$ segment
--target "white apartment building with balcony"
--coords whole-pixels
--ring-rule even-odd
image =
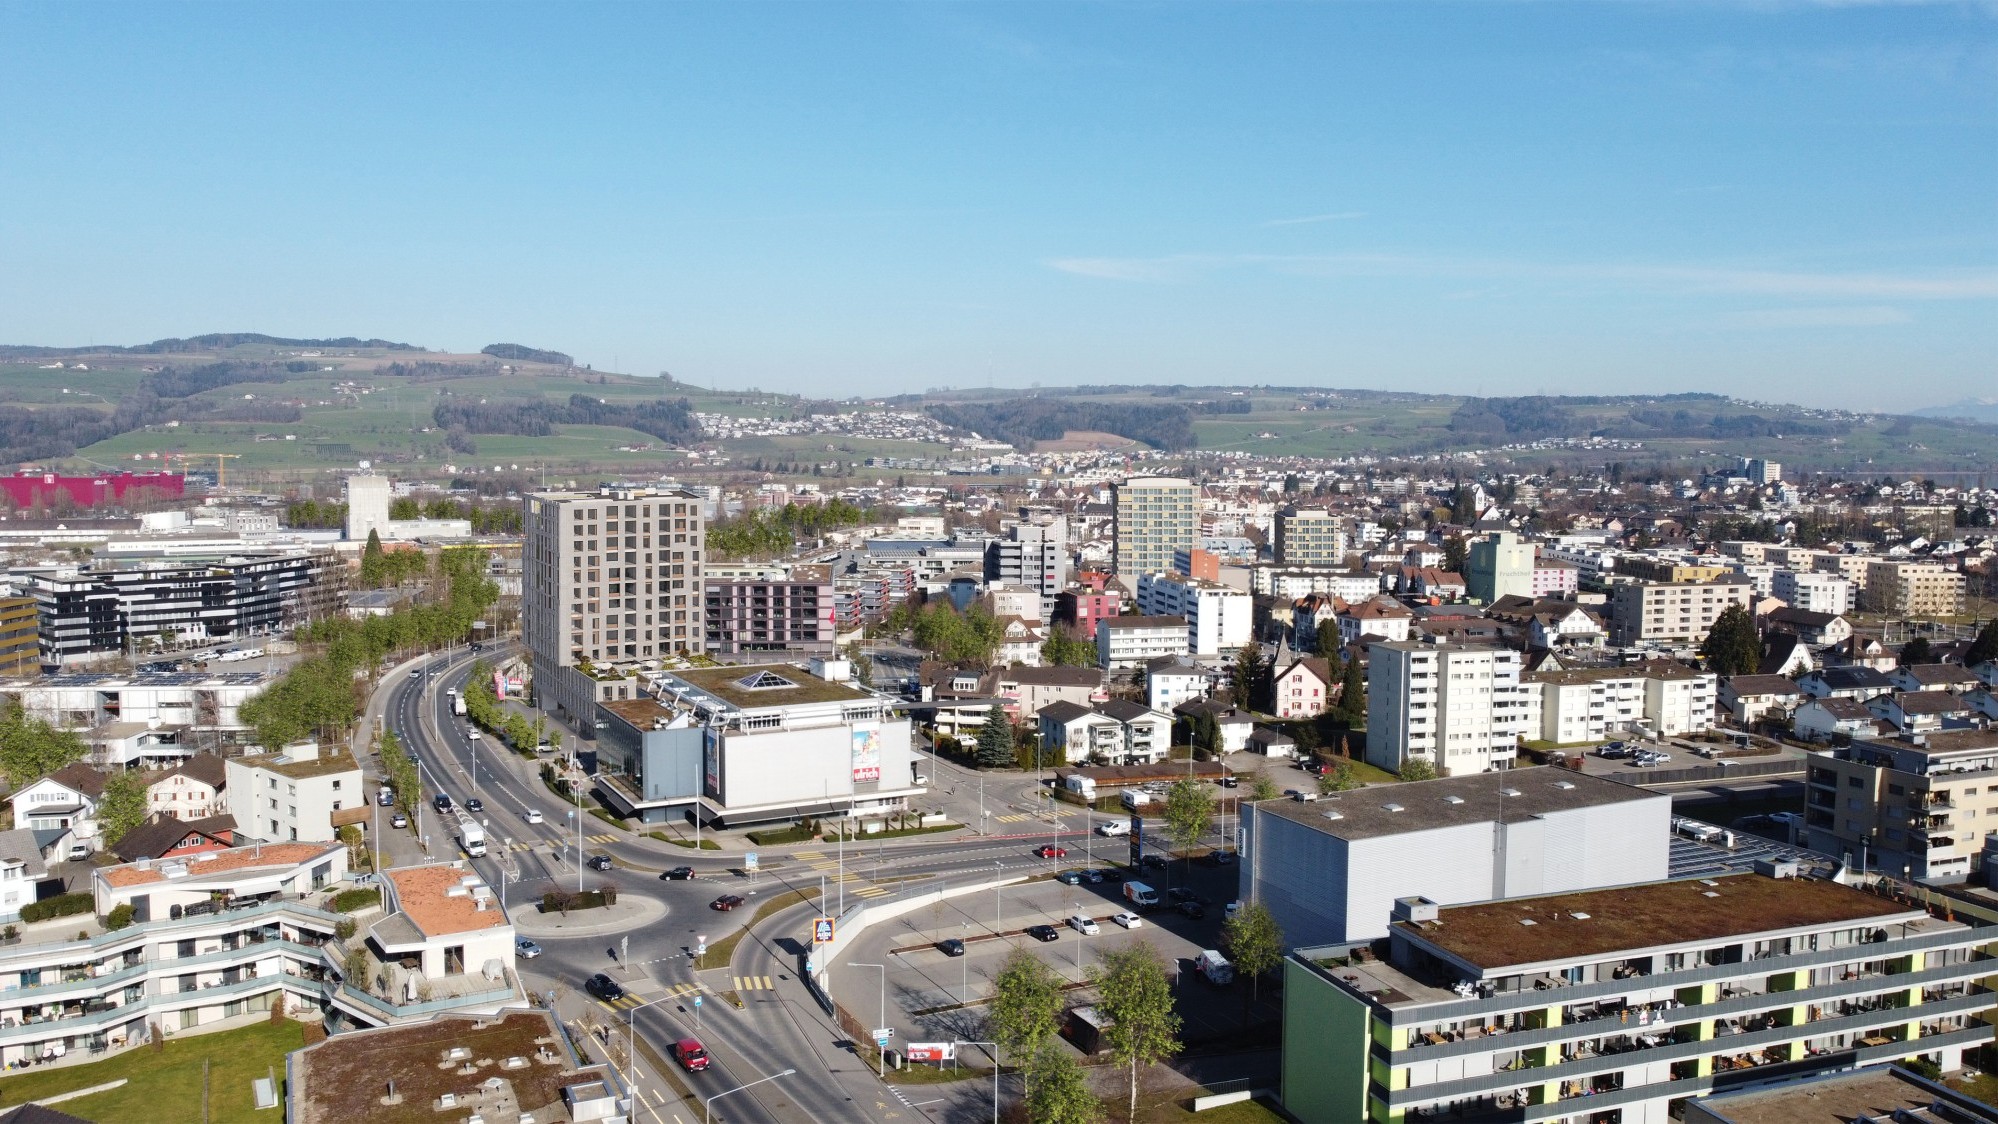
[[[1719,677],[1672,661],[1658,660],[1631,667],[1586,668],[1528,673],[1523,679],[1527,687],[1537,693],[1537,739],[1561,745],[1588,744],[1640,732],[1667,737],[1702,731],[1715,726]]]
[[[1994,964],[1982,950],[1993,930],[1830,881],[1800,879],[1776,865],[1773,872],[1680,880],[1453,906],[1415,895],[1399,900],[1385,949],[1331,946],[1298,949],[1285,962],[1282,1104],[1305,1124],[1386,1124],[1425,1117],[1579,1124],[1668,1124],[1690,1098],[1781,1077],[1920,1056],[1953,1073],[1968,1049],[1989,1041],[1994,994],[1983,984]]]
[[[1125,615],[1101,618],[1097,623],[1096,636],[1099,667],[1107,671],[1125,670],[1141,666],[1158,657],[1188,655],[1190,632],[1187,621],[1179,616]]]
[[[1793,609],[1839,616],[1850,613],[1854,606],[1854,590],[1851,582],[1839,574],[1811,570],[1777,569],[1772,577],[1771,594]]]
[[[1371,765],[1397,772],[1412,759],[1426,761],[1443,777],[1510,767],[1521,739],[1532,736],[1536,726],[1535,694],[1521,686],[1521,655],[1512,649],[1426,640],[1369,644],[1367,759]]]
[[[1197,656],[1211,656],[1237,651],[1252,637],[1253,599],[1247,591],[1174,573],[1147,574],[1138,579],[1137,608],[1142,615],[1182,617],[1186,624],[1188,653]]]

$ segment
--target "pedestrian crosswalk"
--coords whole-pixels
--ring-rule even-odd
[[[770,975],[753,975],[733,977],[735,991],[762,990],[775,990]]]
[[[643,1005],[646,1001],[640,997],[630,992],[626,992],[615,1000],[599,1000],[599,1004],[614,1010],[629,1010]]]
[[[800,850],[792,853],[791,857],[797,860],[804,861],[816,861],[825,859],[826,855],[822,852],[810,850]]]
[[[609,1001],[598,999],[598,1005],[613,1011],[626,1011],[662,999],[687,998],[697,994],[713,994],[710,988],[699,982],[684,982],[664,986],[662,994],[655,996],[642,995],[630,990],[618,999]]]
[[[994,817],[995,821],[1001,823],[1017,823],[1035,818],[1035,813],[1017,813]]]
[[[669,986],[666,990],[667,997],[682,997],[705,991],[705,986],[697,982],[688,982]]]
[[[611,833],[603,833],[586,836],[589,842],[600,844],[607,844],[617,841],[618,836]]]
[[[853,889],[854,895],[866,898],[870,898],[885,895],[891,892],[888,888],[870,884]]]

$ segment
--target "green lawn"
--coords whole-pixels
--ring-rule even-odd
[[[208,1063],[208,1120],[215,1124],[256,1124],[277,1119],[277,1113],[255,1111],[251,1082],[274,1072],[282,1090],[285,1054],[304,1045],[302,1025],[289,1021],[279,1024],[260,1023],[232,1031],[170,1038],[159,1052],[143,1046],[97,1063],[29,1073],[0,1080],[0,1108],[126,1078],[127,1084],[110,1091],[60,1103],[60,1110],[93,1122],[144,1121],[148,1124],[201,1124],[204,1062]]]

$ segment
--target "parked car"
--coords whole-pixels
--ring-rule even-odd
[[[1162,856],[1155,853],[1149,853],[1142,856],[1140,864],[1144,868],[1164,869],[1168,861]]]
[[[409,827],[409,821],[406,815],[401,812],[396,812],[391,819],[391,827],[399,829]]]
[[[538,943],[530,939],[522,937],[516,939],[516,956],[522,959],[532,959],[541,955],[543,950]]]
[[[1101,871],[1093,869],[1089,869],[1082,872],[1082,876],[1085,881],[1091,884],[1100,884],[1104,882],[1104,876]]]
[[[1167,896],[1175,903],[1185,902],[1195,900],[1196,896],[1195,892],[1188,887],[1180,886],[1167,889]]]
[[[1042,924],[1030,927],[1026,930],[1026,934],[1041,942],[1053,942],[1059,939],[1058,931],[1051,925]]]
[[[1071,917],[1067,920],[1068,926],[1084,935],[1094,935],[1100,932],[1100,927],[1094,919],[1079,914]]]
[[[698,877],[696,872],[691,866],[680,866],[664,871],[661,876],[662,880],[694,880]]]
[[[593,870],[602,871],[609,871],[613,869],[614,864],[609,855],[597,854],[589,857],[586,865]]]
[[[67,860],[73,862],[82,861],[88,859],[91,853],[87,844],[75,843],[68,848],[67,855]]]
[[[474,813],[478,813],[483,811],[484,807],[482,800],[476,797],[472,797],[465,800],[465,807],[467,811]]]
[[[625,991],[622,986],[606,974],[598,973],[589,978],[584,985],[585,991],[592,996],[606,1002],[614,1002],[624,997]]]
[[[1216,784],[1220,787],[1232,789],[1238,787],[1240,779],[1232,774],[1226,774],[1217,780]]]
[[[964,940],[956,938],[948,938],[937,943],[937,948],[948,957],[961,957],[965,955],[966,949]]]
[[[1217,850],[1210,853],[1209,858],[1214,865],[1221,866],[1233,865],[1237,860],[1236,852],[1228,850]]]
[[[695,1039],[689,1038],[677,1041],[670,1048],[674,1060],[689,1072],[700,1072],[709,1068],[710,1059],[702,1044]]]
[[[1107,867],[1092,871],[1097,877],[1091,880],[1112,883],[1120,883],[1124,881],[1125,875],[1123,871],[1115,867]]]
[[[1143,919],[1136,914],[1127,911],[1113,915],[1111,920],[1120,926],[1127,929],[1135,929],[1143,926]]]
[[[1239,913],[1244,904],[1239,900],[1229,901],[1225,907],[1224,912],[1225,919],[1232,919]]]
[[[1066,857],[1068,853],[1067,849],[1051,844],[1041,846],[1033,852],[1039,858],[1059,858]]]
[[[1073,886],[1082,884],[1083,878],[1081,872],[1074,870],[1067,870],[1056,874],[1056,880],[1061,884]]]
[[[737,895],[723,895],[711,902],[711,909],[717,911],[731,911],[744,904],[744,898]]]
[[[1204,918],[1205,914],[1204,908],[1198,901],[1181,901],[1175,908],[1181,914],[1191,919],[1199,920]]]

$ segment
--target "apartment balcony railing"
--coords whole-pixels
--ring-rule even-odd
[[[1589,1077],[1638,1065],[1697,1058],[1712,1054],[1741,1054],[1769,1046],[1843,1034],[1862,1035],[1874,1031],[1899,1028],[1912,1021],[1933,1019],[1952,1014],[1987,1011],[1995,1005],[1992,994],[1981,990],[1958,998],[1915,1008],[1893,1008],[1693,1041],[1665,1041],[1656,1045],[1630,1051],[1581,1057],[1544,1066],[1526,1066],[1462,1079],[1382,1093],[1390,1108],[1405,1108],[1429,1100],[1470,1097],[1520,1086]]]

